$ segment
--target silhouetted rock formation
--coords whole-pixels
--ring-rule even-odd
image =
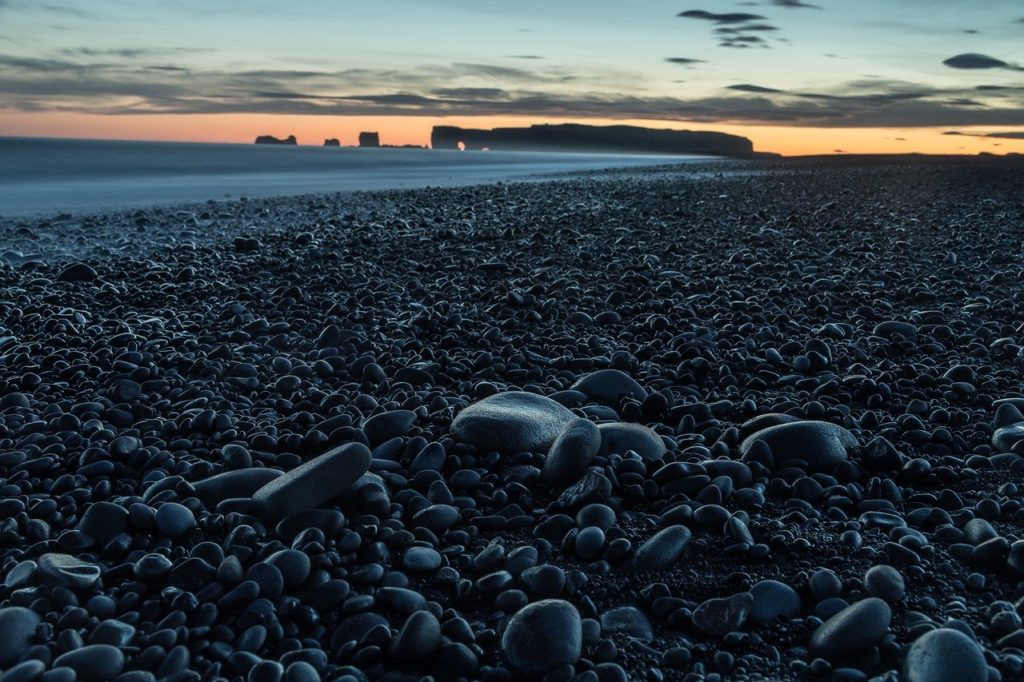
[[[264,135],[256,137],[255,144],[276,145],[297,145],[297,141],[295,135],[290,135],[285,139],[277,138],[271,135]]]
[[[379,134],[375,132],[362,132],[359,136],[359,147],[365,147],[376,148],[381,146],[380,141]]]
[[[544,124],[521,128],[497,128],[492,130],[466,129],[449,126],[434,126],[430,142],[434,149],[458,149],[460,141],[468,149],[551,151],[660,153],[669,154],[701,154],[721,156],[748,157],[755,155],[752,142],[747,138],[716,132],[651,129],[627,125],[595,126],[575,124],[548,125]]]
[[[325,147],[340,147],[340,141],[336,138],[328,138],[330,139],[325,139],[324,144]]]

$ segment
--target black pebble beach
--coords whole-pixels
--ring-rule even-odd
[[[95,215],[0,221],[0,682],[483,680],[487,681],[838,680],[993,682],[1024,679],[1024,159],[903,157],[706,163],[521,184],[233,201]]]

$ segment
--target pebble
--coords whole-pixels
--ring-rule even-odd
[[[0,633],[4,633],[0,640],[0,667],[6,667],[18,660],[29,647],[35,638],[36,629],[41,621],[40,616],[30,609],[19,606],[8,606],[0,609]]]
[[[404,665],[416,663],[436,650],[441,643],[442,639],[441,626],[434,614],[428,611],[421,610],[410,614],[404,624],[390,644],[390,655]]]
[[[847,459],[847,448],[857,447],[857,441],[849,431],[842,427],[830,423],[818,421],[803,421],[776,425],[754,432],[740,444],[740,455],[747,455],[755,443],[762,442],[768,445],[774,458],[775,466],[781,467],[788,463],[795,463],[813,472],[829,471],[841,462]]]
[[[706,600],[697,606],[692,615],[694,625],[707,634],[715,636],[723,636],[742,627],[749,615],[754,604],[754,596],[749,592],[742,592],[723,598],[714,598]]]
[[[546,397],[526,392],[511,391],[490,396],[464,409],[454,420],[451,427],[452,434],[460,440],[469,443],[484,451],[498,451],[507,453],[547,451],[555,440],[577,417],[569,410],[560,404]]]
[[[288,516],[316,508],[343,492],[368,470],[372,458],[369,449],[358,443],[350,443],[338,447],[303,464],[270,481],[253,493],[252,498],[263,516],[276,521]]]
[[[654,638],[654,630],[648,618],[639,609],[629,606],[624,606],[602,612],[600,621],[602,634],[606,636],[619,634],[638,639],[643,642],[651,642]]]
[[[78,680],[86,682],[108,682],[118,676],[125,666],[125,658],[121,650],[116,647],[105,644],[90,644],[67,652],[57,657],[54,662],[54,667],[68,667],[75,671]]]
[[[615,369],[603,369],[591,373],[583,377],[573,384],[570,388],[584,394],[590,398],[615,403],[623,396],[629,397],[643,402],[647,397],[647,391],[631,377],[622,371]]]
[[[175,538],[185,534],[195,526],[196,522],[192,511],[183,505],[173,502],[168,502],[161,505],[157,510],[155,516],[155,522],[158,530],[165,536]]]
[[[990,678],[985,658],[978,644],[966,635],[954,629],[940,628],[924,634],[913,642],[906,655],[903,666],[903,673],[907,682],[986,682]]]
[[[94,564],[66,554],[56,553],[47,553],[40,557],[38,563],[38,571],[43,580],[52,585],[66,587],[75,590],[83,590],[93,587],[99,580],[101,573],[100,567]]]
[[[645,459],[652,460],[659,459],[665,454],[667,447],[659,435],[649,428],[640,424],[626,423],[606,423],[598,425],[601,438],[600,453],[605,454],[623,454],[629,451],[635,452]]]
[[[543,480],[556,487],[565,487],[579,480],[588,465],[601,447],[602,436],[597,426],[587,419],[577,419],[569,424],[558,436],[552,444],[547,454],[542,471]]]
[[[672,566],[682,555],[690,541],[692,534],[687,527],[680,525],[674,525],[663,529],[649,538],[637,549],[634,559],[634,563],[638,571],[663,571]]]
[[[753,598],[753,602],[748,619],[755,624],[763,624],[768,623],[778,618],[790,618],[796,615],[801,609],[801,600],[797,592],[787,584],[773,580],[762,580],[751,587],[750,592]]]
[[[870,597],[850,605],[824,622],[814,633],[810,641],[810,649],[813,654],[827,658],[844,658],[861,652],[879,641],[887,633],[891,619],[891,611],[887,603],[880,598]]]
[[[527,605],[511,617],[501,637],[501,648],[508,662],[514,669],[527,674],[542,674],[562,665],[575,665],[580,656],[582,648],[582,626],[578,610],[570,603],[559,599],[547,599]]]
[[[894,603],[902,600],[906,591],[905,581],[901,573],[892,566],[884,565],[877,565],[868,570],[864,577],[864,585],[867,592],[871,595],[882,599],[890,603]]]
[[[259,489],[283,475],[280,470],[261,467],[239,469],[218,474],[192,484],[196,495],[208,509],[213,509],[221,501],[231,498],[249,498]]]

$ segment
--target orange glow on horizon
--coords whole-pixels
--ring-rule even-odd
[[[481,128],[528,125],[549,122],[533,117],[492,116],[443,118],[418,116],[362,117],[336,117],[266,114],[135,115],[107,116],[60,112],[24,112],[0,111],[0,136],[51,137],[198,142],[251,143],[257,135],[268,134],[280,137],[295,134],[300,144],[320,146],[326,138],[339,138],[343,146],[355,145],[360,131],[379,131],[383,145],[429,144],[430,129],[436,124]],[[961,154],[1024,152],[1024,140],[942,135],[948,128],[819,128],[738,124],[708,124],[655,120],[587,119],[578,122],[599,125],[625,124],[661,128],[721,131],[751,138],[756,150],[780,153],[787,156],[842,153],[896,153]],[[964,127],[957,129],[967,132],[989,132]]]

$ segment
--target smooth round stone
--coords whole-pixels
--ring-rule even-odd
[[[287,516],[319,507],[351,486],[368,470],[372,459],[371,451],[362,443],[347,443],[301,465],[264,485],[253,494],[252,498],[263,517],[276,521]]]
[[[30,400],[26,394],[19,392],[10,392],[1,397],[0,398],[0,410],[5,410],[11,408],[26,408],[30,407]]]
[[[51,585],[67,587],[73,590],[86,589],[94,586],[99,579],[101,570],[99,566],[66,554],[54,553],[50,553],[40,556],[38,563],[38,571],[43,580]]]
[[[918,332],[918,327],[910,323],[893,320],[889,320],[877,324],[872,331],[873,335],[887,338],[891,338],[898,335],[909,339],[915,336]]]
[[[1024,416],[1014,403],[1005,402],[998,405],[992,424],[995,429],[1015,425],[1024,422]]]
[[[235,470],[216,475],[193,484],[196,496],[207,508],[212,509],[220,502],[226,499],[251,497],[257,490],[283,475],[281,471],[264,467],[254,467]]]
[[[285,549],[272,554],[264,562],[277,568],[280,572],[287,588],[292,588],[302,584],[309,576],[311,569],[311,561],[309,556],[301,551],[293,549]]]
[[[597,425],[601,435],[600,454],[623,454],[631,449],[645,459],[651,460],[661,458],[667,450],[665,443],[660,436],[648,427],[638,424],[622,422],[615,422]]]
[[[424,527],[436,533],[442,532],[449,529],[457,523],[460,517],[458,509],[450,505],[444,504],[436,504],[421,510],[413,515],[410,525],[412,527]]]
[[[41,677],[46,670],[46,666],[42,661],[30,659],[13,666],[0,674],[0,682],[33,682]]]
[[[285,682],[322,682],[322,679],[316,668],[310,663],[304,660],[296,660],[288,665],[285,672]]]
[[[680,557],[690,541],[692,534],[687,527],[680,525],[674,525],[660,531],[640,545],[635,554],[634,565],[638,571],[660,571],[668,569]]]
[[[374,628],[381,626],[387,627],[389,623],[384,616],[371,612],[364,612],[350,616],[341,621],[332,634],[331,639],[332,645],[337,646],[349,641],[359,641]]]
[[[15,661],[30,647],[34,639],[36,630],[41,621],[40,615],[30,609],[17,606],[0,608],[0,645],[0,669]]]
[[[582,476],[590,462],[600,449],[602,438],[601,433],[594,423],[586,419],[576,419],[557,437],[548,452],[542,471],[542,477],[550,486],[563,487],[573,484]]]
[[[653,627],[646,615],[635,607],[627,606],[612,609],[601,614],[600,618],[602,635],[622,634],[627,636],[636,638],[644,642],[651,642],[654,638],[654,632]]]
[[[827,658],[843,658],[857,653],[877,643],[887,633],[891,620],[891,611],[889,605],[880,598],[871,597],[852,604],[827,620],[815,631],[810,641],[810,649],[813,654]]]
[[[390,649],[391,656],[400,663],[407,664],[419,661],[433,652],[441,643],[441,629],[438,620],[430,611],[421,610],[410,614],[405,623],[391,642]]]
[[[599,527],[588,527],[579,532],[575,539],[575,550],[577,555],[584,561],[593,561],[599,558],[604,548],[605,542],[605,534]]]
[[[410,474],[414,474],[424,471],[441,471],[445,463],[446,453],[443,445],[439,443],[435,442],[427,445],[415,456],[410,464],[409,469]]]
[[[62,270],[57,279],[63,282],[86,281],[94,280],[98,277],[98,273],[92,267],[85,263],[77,262],[69,265]]]
[[[141,387],[139,383],[129,379],[121,379],[114,384],[113,389],[113,395],[119,400],[123,402],[127,402],[138,398],[141,393]]]
[[[119,505],[101,500],[90,505],[82,516],[78,524],[78,529],[93,539],[99,547],[103,547],[112,539],[127,528],[129,514],[128,510]]]
[[[867,571],[863,580],[864,586],[868,593],[891,603],[901,601],[905,593],[905,581],[901,573],[893,567],[888,565],[876,565]]]
[[[576,420],[577,416],[566,407],[546,397],[526,392],[505,392],[490,396],[464,409],[452,423],[451,431],[457,439],[471,444],[484,451],[496,451],[507,453],[546,451],[567,426]]]
[[[174,538],[183,535],[193,528],[197,524],[194,515],[190,509],[177,503],[169,502],[161,505],[156,511],[155,520],[157,528],[163,536]]]
[[[748,592],[743,592],[724,598],[714,598],[707,600],[696,607],[693,612],[692,617],[693,622],[696,627],[708,634],[720,637],[741,627],[746,621],[754,602],[753,596]]]
[[[752,418],[742,424],[739,428],[740,438],[744,439],[753,434],[773,426],[801,421],[798,417],[782,413],[766,413]]]
[[[831,470],[839,463],[847,459],[847,448],[857,447],[857,440],[847,429],[831,423],[818,421],[801,421],[772,426],[754,433],[743,440],[740,446],[740,456],[746,455],[756,441],[762,441],[770,447],[776,467],[780,467],[788,463],[797,463],[813,472],[821,472]]]
[[[406,551],[403,557],[403,566],[408,570],[418,572],[428,572],[437,570],[441,566],[442,558],[440,554],[432,548],[426,547],[412,547]]]
[[[291,542],[295,537],[308,528],[318,528],[328,537],[337,533],[345,526],[345,517],[340,511],[327,509],[312,509],[295,515],[286,517],[277,524],[275,531],[281,540]]]
[[[801,610],[801,600],[797,592],[787,584],[773,580],[763,580],[754,585],[750,591],[754,601],[749,616],[750,623],[759,624],[764,624],[781,617],[788,618],[794,616]]]
[[[251,468],[252,462],[252,456],[248,449],[242,445],[235,443],[230,443],[221,448],[221,457],[224,462],[226,467],[231,470],[238,470]]]
[[[617,402],[623,396],[630,397],[642,402],[648,395],[646,390],[630,376],[617,369],[603,369],[591,373],[585,376],[572,385],[569,389],[581,392],[591,398],[611,402]]]
[[[54,667],[69,667],[75,671],[79,680],[86,682],[108,682],[117,676],[125,666],[125,659],[121,650],[113,646],[105,644],[92,644],[75,649],[61,655],[54,662]]]
[[[563,600],[549,599],[529,604],[511,617],[501,639],[501,648],[510,665],[515,669],[528,674],[542,674],[558,666],[576,664],[582,649],[582,627],[580,615],[573,605]]]
[[[117,647],[122,647],[127,645],[134,636],[136,632],[136,628],[130,624],[111,619],[100,622],[90,635],[89,639],[90,643],[97,644],[106,644]]]
[[[577,513],[576,520],[577,524],[580,528],[584,528],[594,526],[606,531],[614,525],[616,521],[616,514],[609,506],[599,503],[594,503],[585,506]]]
[[[373,415],[363,423],[362,429],[371,445],[375,446],[388,440],[405,434],[416,421],[416,414],[409,410],[394,410]]]
[[[940,628],[927,633],[918,638],[911,646],[904,661],[903,670],[906,682],[986,682],[989,678],[986,660],[980,647],[969,637],[960,631],[948,628]]]
[[[1024,423],[1017,423],[999,428],[993,433],[992,442],[995,447],[1001,452],[1009,452],[1016,444],[1024,439]]]

